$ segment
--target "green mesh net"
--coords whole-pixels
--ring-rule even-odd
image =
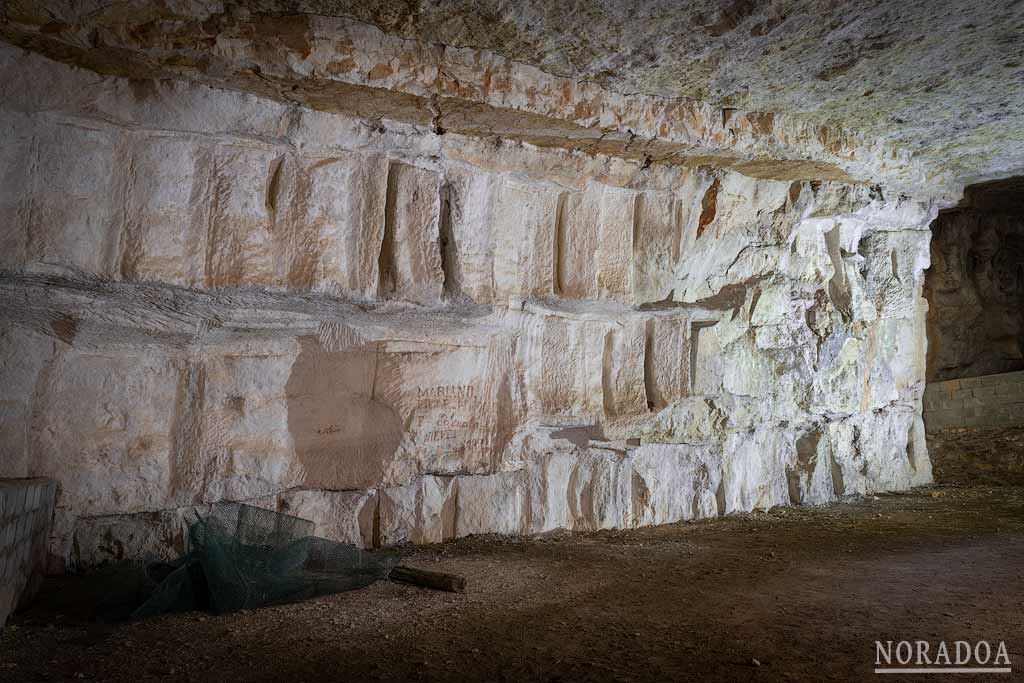
[[[398,558],[363,551],[353,546],[313,536],[314,523],[308,520],[240,503],[218,503],[189,526],[188,553],[172,563],[151,564],[146,573],[158,584],[147,600],[133,612],[133,616],[140,617],[194,609],[206,609],[220,613],[306,599],[317,596],[359,588],[387,577]]]

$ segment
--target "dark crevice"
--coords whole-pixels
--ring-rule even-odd
[[[791,207],[796,205],[799,199],[802,189],[802,182],[794,182],[790,184],[789,194],[789,198]]]
[[[381,533],[381,515],[380,511],[381,499],[381,495],[379,491],[374,498],[374,509],[372,522],[371,543],[371,548],[380,548],[382,544]]]
[[[656,375],[654,359],[654,320],[650,319],[645,324],[644,370],[644,386],[647,408],[650,413],[665,406],[664,402],[660,400],[656,383]]]
[[[397,183],[397,176],[395,164],[391,164],[388,168],[386,188],[386,198],[383,235],[378,259],[379,279],[378,295],[381,299],[388,298],[394,294],[396,286],[395,277],[395,254],[394,231],[398,188]]]
[[[265,206],[268,211],[272,213],[276,211],[278,204],[278,197],[280,190],[281,169],[282,169],[284,157],[281,156],[274,159],[270,164],[265,191]]]
[[[445,183],[440,190],[439,245],[443,281],[442,288],[445,297],[450,300],[459,298],[461,291],[461,285],[458,275],[458,250],[453,230],[451,198],[451,187]]]
[[[552,276],[553,290],[554,296],[562,296],[565,289],[563,264],[565,239],[567,202],[567,193],[561,192],[558,197],[556,210],[552,260],[553,271]]]
[[[717,198],[720,188],[720,182],[719,178],[715,177],[711,185],[705,193],[701,205],[701,212],[695,236],[699,239],[706,229],[715,219],[717,212]]]

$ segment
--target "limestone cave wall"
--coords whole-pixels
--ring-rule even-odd
[[[57,562],[76,566],[181,549],[184,512],[222,499],[242,500],[312,518],[322,535],[367,546],[432,542],[475,533],[531,534],[556,529],[629,528],[783,505],[822,503],[846,494],[908,488],[932,478],[920,414],[925,371],[923,273],[928,264],[932,204],[845,182],[755,178],[727,169],[681,166],[487,136],[469,136],[381,118],[366,119],[175,81],[132,81],[80,71],[13,48],[1,48],[0,73],[16,85],[0,104],[0,291],[0,476],[50,476],[61,484],[51,551]]]
[[[931,342],[928,361],[928,381],[939,381],[1024,370],[1024,208],[1004,207],[983,204],[941,212],[933,225],[932,266],[926,273],[926,295],[929,302],[928,335]]]

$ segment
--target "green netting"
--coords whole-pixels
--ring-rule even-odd
[[[207,609],[221,613],[304,599],[362,587],[387,576],[398,559],[363,551],[353,546],[313,536],[314,523],[304,519],[239,503],[219,503],[189,526],[188,553],[174,562],[150,565],[146,571],[158,585],[146,601],[132,615],[138,617],[194,609]]]

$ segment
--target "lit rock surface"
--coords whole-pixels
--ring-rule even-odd
[[[230,498],[309,517],[324,536],[365,546],[433,542],[476,533],[531,534],[557,529],[631,528],[782,505],[822,503],[849,494],[902,489],[931,480],[920,417],[925,367],[923,278],[936,202],[836,180],[755,177],[727,164],[664,164],[615,153],[437,130],[414,118],[365,119],[182,82],[134,82],[83,72],[13,48],[1,49],[0,125],[4,130],[0,294],[0,449],[4,476],[49,476],[60,484],[52,553],[78,567],[150,552],[174,555],[190,508]]]
[[[9,0],[0,7],[0,36],[10,42],[103,72],[139,77],[186,78],[326,109],[372,116],[379,114],[466,133],[526,136],[538,143],[612,149],[659,158],[694,155],[722,163],[739,151],[751,173],[782,173],[780,150],[790,149],[788,159],[819,162],[818,178],[836,164],[856,178],[878,182],[893,175],[915,183],[919,191],[955,194],[964,184],[1021,173],[1024,148],[1024,42],[1024,10],[1019,3],[934,0],[832,2],[827,0],[693,0],[683,3],[665,0],[563,2],[478,0],[299,0],[88,2]],[[887,142],[920,162],[919,174],[882,168],[905,164],[864,141]],[[806,172],[812,165],[791,165],[790,173]]]
[[[965,184],[1024,172],[1024,8],[1019,3],[958,0],[857,0],[849,3],[824,0],[687,0],[642,0],[627,3],[611,0],[565,3],[547,1],[451,0],[419,2],[320,0],[262,0],[250,4],[254,11],[281,9],[328,15],[342,14],[375,24],[387,32],[424,41],[489,50],[564,77],[594,83],[615,92],[691,98],[748,111],[784,113],[889,142],[914,154],[932,174],[949,173]]]
[[[835,120],[805,119],[796,115],[817,107],[746,107],[723,95],[710,102],[670,88],[604,88],[601,81],[624,85],[610,73],[551,73],[503,42],[486,6],[461,12],[457,2],[423,12],[422,35],[411,27],[406,3],[264,2],[243,3],[199,2],[78,5],[58,1],[14,0],[3,8],[0,39],[100,73],[140,79],[178,79],[265,96],[278,102],[376,120],[383,118],[430,128],[434,133],[517,140],[541,147],[614,155],[655,165],[728,168],[759,179],[856,181],[950,200],[960,191],[960,167],[918,163],[908,150],[887,145],[880,136],[866,137]],[[562,8],[550,12],[512,2],[496,14],[516,14],[516,26],[496,24],[521,36],[531,36],[533,19],[542,33],[565,19],[598,19],[582,33],[601,29],[600,15],[615,14],[609,34],[591,43],[627,56],[634,47],[648,54],[652,37],[666,42],[665,54],[680,54],[679,26],[671,23],[683,10],[659,11],[670,23],[641,31],[633,26],[629,40],[607,39],[622,32],[629,13],[588,3],[584,11]],[[178,123],[201,114],[206,107],[188,99],[156,104]],[[543,50],[557,59],[564,49],[553,44],[578,45],[580,36],[573,33],[545,37]],[[454,11],[475,24],[452,36],[442,19]],[[268,163],[249,154],[220,156],[226,173],[237,164]],[[393,21],[381,21],[374,9],[389,15],[393,9],[401,29],[416,41],[396,34]],[[992,134],[1003,149],[1021,149],[1009,136]],[[38,96],[65,99],[64,91],[43,89]],[[753,4],[740,2],[738,20],[748,17]],[[349,12],[382,24],[386,30],[347,16]],[[686,41],[700,40],[700,30],[683,32]],[[810,80],[802,65],[797,71],[799,83]],[[286,131],[290,122],[279,119],[275,133]],[[800,92],[788,81],[778,90]],[[238,197],[225,209],[241,210]],[[245,255],[251,254],[250,245],[235,245]]]

